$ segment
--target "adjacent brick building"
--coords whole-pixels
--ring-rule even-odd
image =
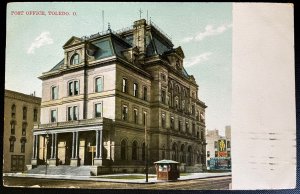
[[[40,110],[41,98],[9,90],[5,90],[4,107],[4,125],[3,148],[3,172],[22,172],[26,170],[26,165],[31,163],[32,149],[32,131],[34,124],[39,122],[40,116]]]

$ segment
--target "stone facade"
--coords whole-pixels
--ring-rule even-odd
[[[3,148],[3,172],[22,172],[26,170],[26,165],[31,164],[32,148],[32,129],[35,123],[39,123],[40,117],[40,110],[41,98],[30,95],[23,94],[15,91],[5,90],[4,107],[4,125]]]
[[[109,169],[113,172],[143,172],[145,160],[148,155],[150,167],[155,160],[170,159],[181,162],[183,166],[193,167],[197,166],[198,171],[206,168],[205,163],[205,110],[206,106],[198,97],[198,86],[193,76],[187,74],[183,66],[184,53],[180,47],[174,49],[172,43],[153,23],[149,24],[144,19],[134,22],[133,26],[115,34],[110,28],[107,32],[80,38],[72,37],[64,46],[65,58],[52,69],[39,77],[43,82],[41,113],[41,124],[34,127],[34,140],[35,138],[33,165],[45,164],[45,154],[51,165],[94,165],[93,169]],[[46,154],[40,151],[46,149]]]

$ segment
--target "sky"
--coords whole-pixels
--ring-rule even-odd
[[[64,58],[64,52],[62,46],[73,36],[80,37],[97,33],[107,29],[109,21],[112,30],[118,30],[133,25],[134,21],[140,19],[140,10],[142,10],[141,17],[147,19],[148,10],[148,19],[155,23],[162,31],[170,36],[175,48],[181,46],[185,54],[184,67],[189,74],[194,76],[199,86],[199,98],[208,106],[206,110],[206,129],[218,129],[223,135],[225,126],[231,124],[231,85],[232,31],[232,3],[137,3],[133,2],[97,3],[57,3],[49,2],[47,3],[10,3],[7,7],[7,26],[5,78],[5,88],[31,95],[35,91],[37,96],[41,97],[42,89],[42,82],[37,78],[44,72],[48,71]],[[59,12],[62,14],[69,13],[69,15],[54,15]],[[104,23],[101,17],[104,10]]]

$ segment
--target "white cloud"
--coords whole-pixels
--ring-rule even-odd
[[[201,63],[205,61],[209,60],[209,56],[213,53],[209,52],[204,52],[206,53],[203,53],[199,55],[186,60],[184,66],[185,67],[190,67]]]
[[[183,39],[182,42],[187,43],[193,40],[193,37],[187,37]]]
[[[39,48],[45,45],[53,44],[53,40],[50,36],[50,33],[48,32],[42,32],[31,44],[27,51],[27,54],[33,54],[35,53],[35,49]]]
[[[204,30],[204,31],[199,32],[196,36],[192,37],[187,37],[182,40],[183,43],[187,43],[193,41],[200,41],[207,37],[221,34],[227,30],[232,27],[232,24],[224,24],[218,27],[214,27],[213,25],[207,25]]]

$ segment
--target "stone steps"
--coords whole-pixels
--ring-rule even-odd
[[[63,175],[80,176],[90,176],[90,166],[81,166],[77,167],[61,165],[59,166],[47,166],[47,174],[50,175]],[[46,174],[46,166],[44,165],[39,165],[38,167],[27,171],[28,174]]]

